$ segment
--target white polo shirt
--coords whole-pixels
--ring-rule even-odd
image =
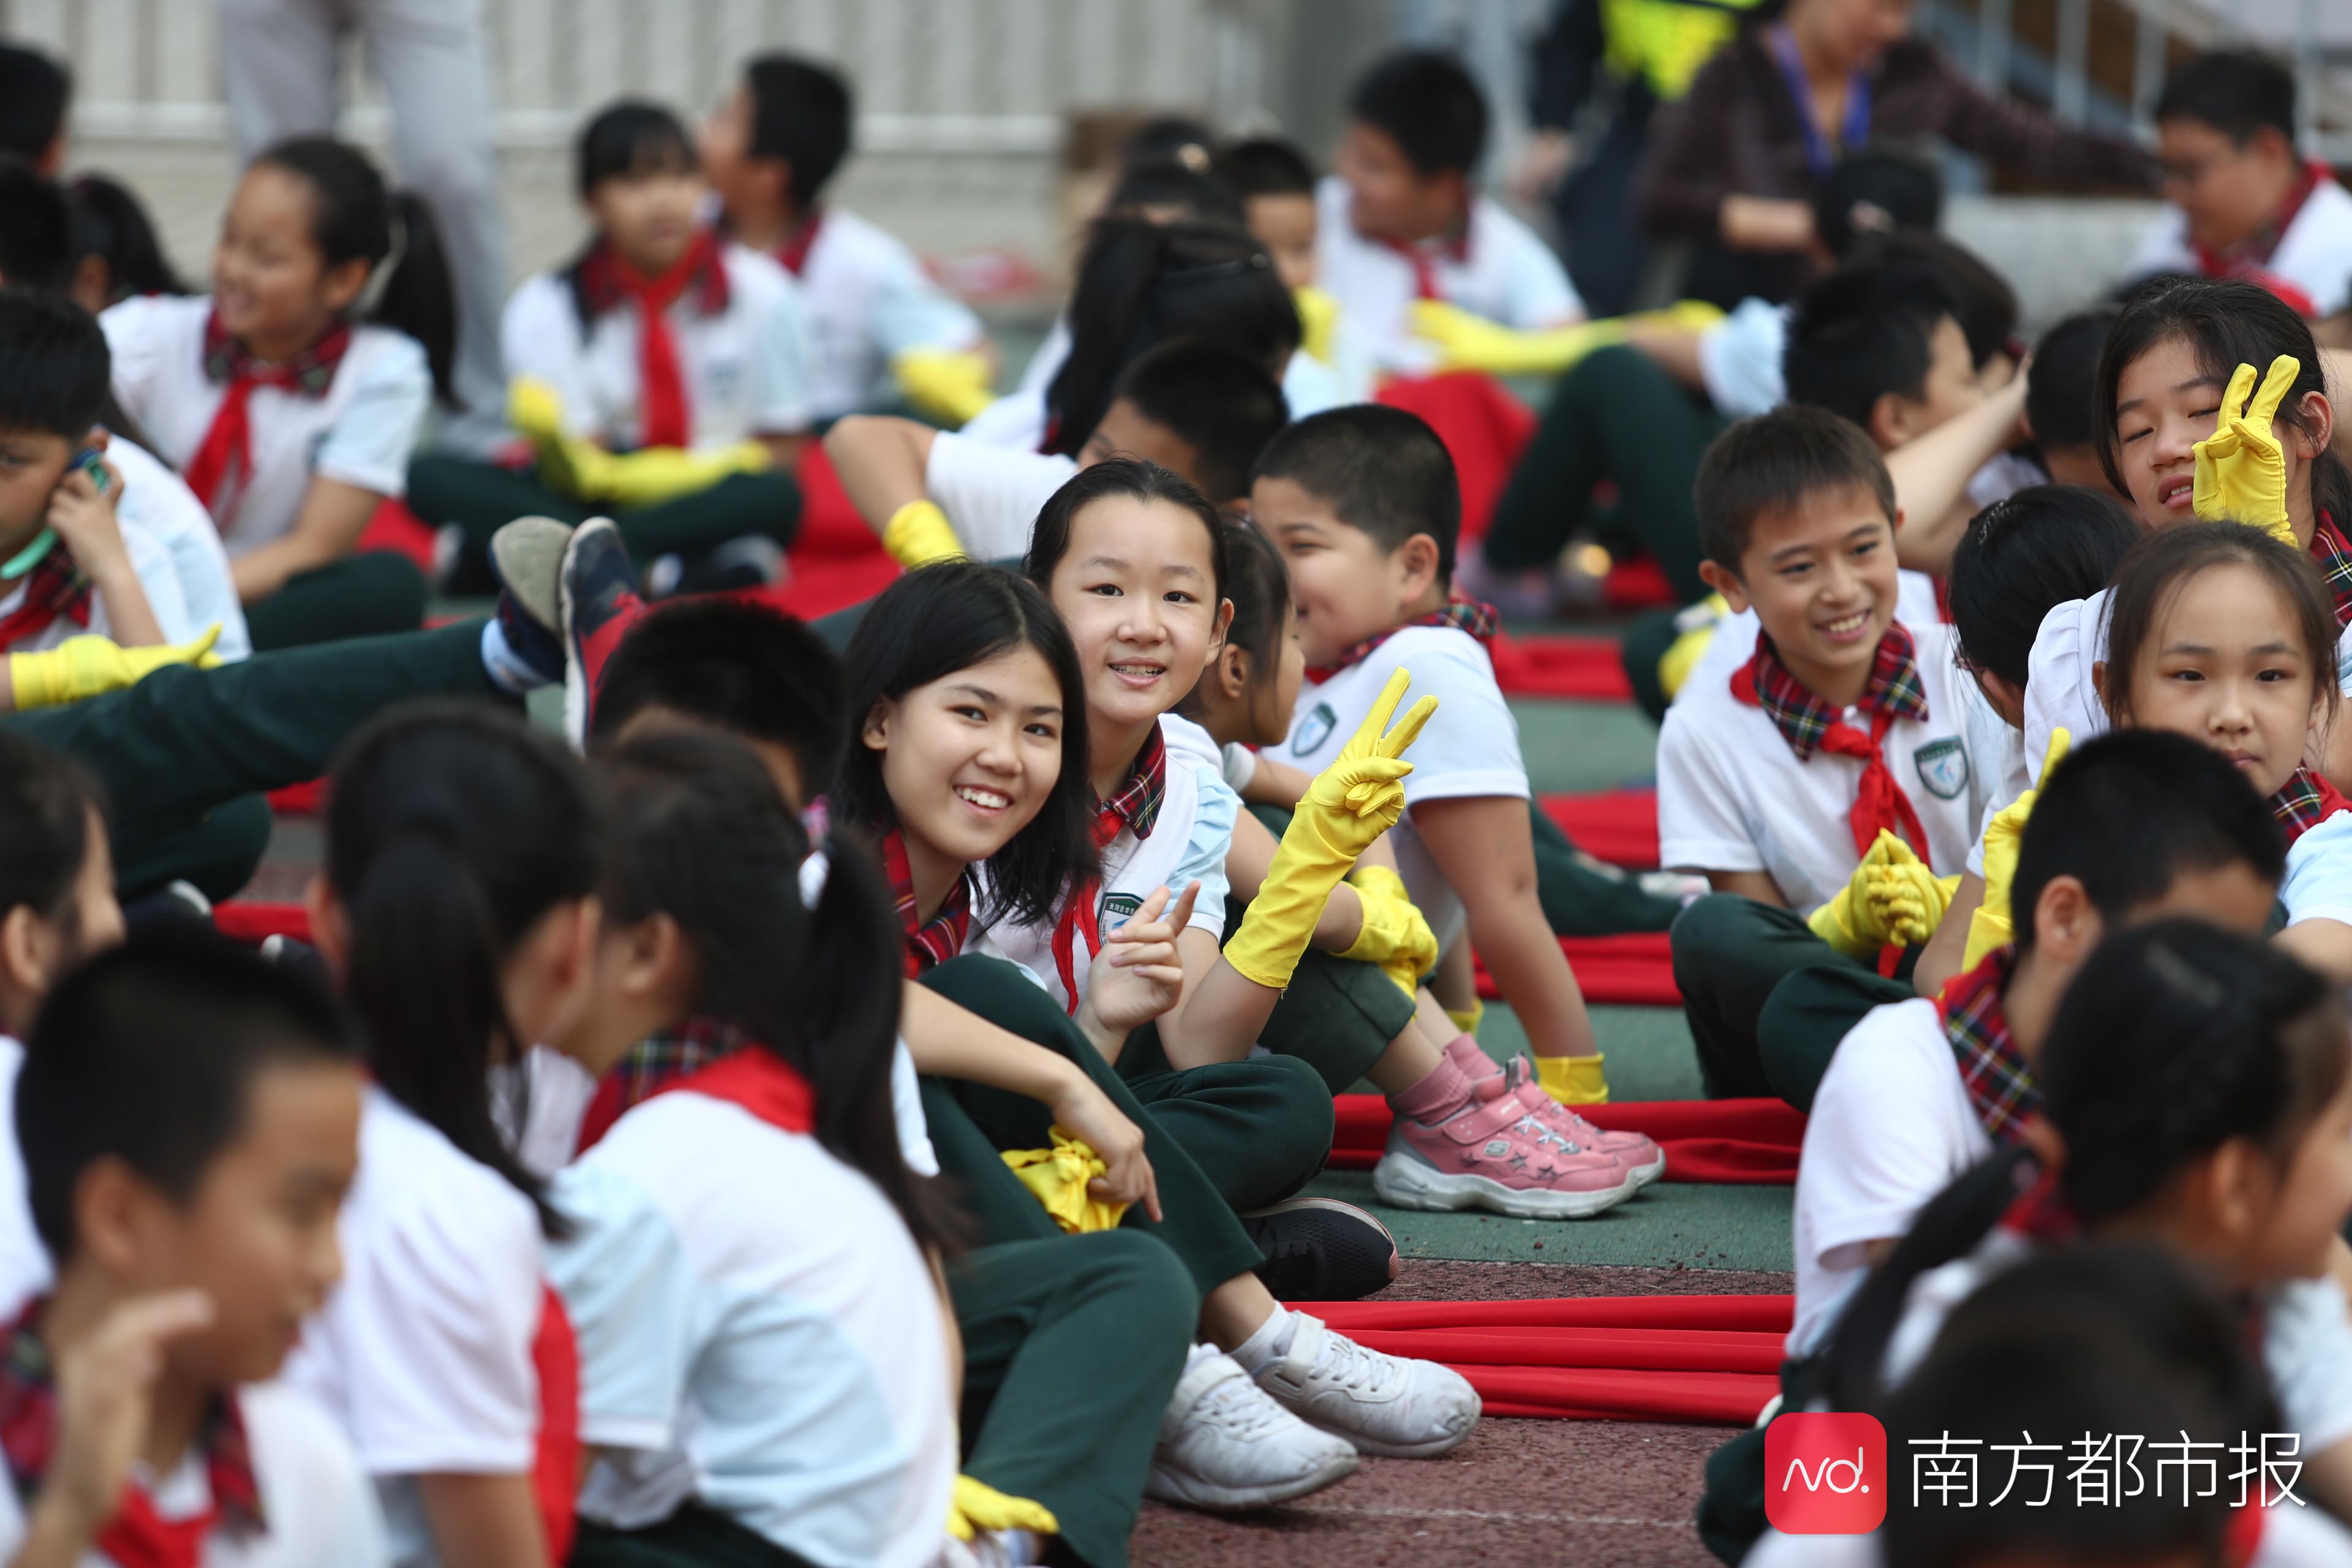
[[[236,1397],[267,1529],[252,1535],[216,1531],[207,1535],[202,1548],[202,1568],[382,1568],[392,1562],[373,1492],[343,1436],[331,1419],[306,1395],[280,1383],[243,1387]],[[203,1457],[193,1449],[169,1474],[147,1489],[157,1513],[166,1521],[190,1519],[212,1510],[213,1497]],[[0,1555],[13,1556],[24,1542],[27,1521],[25,1507],[13,1488],[0,1487]],[[79,1568],[129,1568],[92,1550],[82,1557]]]
[[[1139,838],[1131,827],[1124,827],[1101,854],[1100,900],[1096,912],[1099,931],[1107,934],[1121,926],[1158,888],[1166,886],[1176,898],[1192,880],[1202,883],[1188,925],[1222,942],[1228,888],[1225,862],[1240,800],[1223,778],[1222,753],[1200,726],[1171,713],[1159,720],[1166,753],[1162,804],[1149,837]],[[1075,1000],[1063,985],[1053,945],[1056,921],[983,926],[975,920],[963,951],[1008,960],[1026,969],[1066,1011],[1085,997],[1090,956],[1082,940],[1073,954],[1078,994]],[[986,865],[976,865],[975,908],[986,907]]]
[[[1793,910],[1805,914],[1844,888],[1859,860],[1849,820],[1864,763],[1819,750],[1801,762],[1765,709],[1733,695],[1734,678],[1691,683],[1668,712],[1657,752],[1661,862],[1675,870],[1767,872]],[[1988,730],[1970,720],[1984,700],[1953,660],[1950,627],[1911,627],[1928,714],[1925,721],[1896,718],[1882,743],[1882,753],[1928,837],[1927,846],[1912,846],[1940,877],[1962,869],[2000,767],[1998,756],[1975,756]],[[1867,733],[1870,717],[1857,708],[1846,710],[1845,721]]]
[[[231,557],[281,538],[293,529],[314,478],[331,479],[378,495],[402,497],[408,460],[421,436],[433,400],[431,375],[423,346],[404,333],[375,326],[359,326],[327,392],[318,398],[278,387],[255,387],[248,400],[252,472],[229,476],[230,492],[214,500],[227,510],[215,521]],[[154,440],[157,454],[184,473],[207,434],[226,392],[204,368],[204,331],[212,308],[208,297],[143,296],[121,301],[100,315],[112,355],[112,386],[124,409]]]
[[[168,640],[184,641],[216,622],[222,629],[212,651],[226,663],[242,659],[251,653],[250,637],[218,526],[181,477],[146,449],[119,435],[110,436],[104,456],[121,479],[122,489],[115,510],[127,542],[133,533],[160,544],[167,554],[176,587],[177,622],[170,616],[153,587],[148,596]]]
[[[890,367],[895,355],[912,349],[930,349],[951,352],[977,348],[984,335],[979,318],[930,279],[918,258],[899,238],[851,211],[827,205],[797,274],[798,289],[806,314],[813,348],[809,397],[810,412],[820,421],[856,412],[891,395]]]
[[[719,251],[728,285],[728,306],[714,316],[699,312],[689,292],[666,310],[688,400],[692,449],[726,447],[753,437],[798,433],[814,417],[815,356],[799,289],[779,263],[740,245],[727,243]],[[562,401],[566,431],[621,452],[643,444],[640,325],[637,304],[626,300],[583,328],[570,283],[558,272],[541,272],[524,280],[506,307],[500,337],[509,375],[538,377],[552,385]]]
[[[1818,1087],[1807,1123],[1797,1178],[1792,1233],[1795,1264],[1795,1313],[1786,1349],[1792,1359],[1817,1351],[1867,1270],[1867,1244],[1906,1234],[1920,1208],[1957,1178],[1995,1151],[1969,1100],[1951,1046],[1933,1000],[1920,998],[1875,1007],[1841,1040]]]
[[[362,1467],[377,1479],[395,1563],[427,1565],[436,1561],[413,1478],[429,1473],[529,1474],[534,1468],[542,1414],[533,1351],[546,1299],[540,1225],[533,1205],[502,1177],[457,1151],[444,1135],[373,1085],[362,1101],[360,1173],[338,1222],[345,1273],[287,1365],[286,1379],[319,1400],[349,1435]]]
[[[2352,305],[2352,195],[2331,177],[2320,178],[2260,270],[2294,285],[2310,300],[2318,316],[2333,315]],[[2202,274],[2204,268],[2189,239],[2187,215],[2179,206],[2168,206],[2145,233],[2126,275],[2137,279],[2160,273]]]
[[[1414,768],[1403,780],[1406,811],[1390,835],[1403,881],[1443,948],[1451,946],[1466,928],[1466,910],[1414,827],[1414,808],[1426,802],[1482,797],[1528,798],[1531,793],[1518,743],[1516,721],[1497,685],[1486,649],[1471,634],[1452,626],[1407,626],[1394,633],[1360,662],[1301,690],[1279,759],[1313,775],[1335,762],[1400,666],[1409,670],[1412,683],[1396,710],[1401,716],[1424,695],[1436,695],[1439,705],[1405,757]]]
[[[788,1132],[738,1105],[681,1089],[643,1101],[557,1180],[553,1194],[575,1229],[549,1247],[552,1272],[578,1335],[584,1443],[602,1450],[579,1500],[582,1516],[625,1529],[652,1525],[694,1499],[823,1568],[926,1568],[940,1552],[958,1458],[938,1296],[926,1263],[880,1191],[805,1134]]]
[[[0,1034],[0,1315],[13,1316],[29,1298],[50,1288],[55,1275],[48,1252],[37,1235],[29,1208],[26,1176],[14,1123],[14,1097],[26,1054],[22,1042],[12,1037]]]
[[[925,492],[945,513],[960,542],[975,560],[997,561],[1025,556],[1038,513],[1048,500],[1078,471],[1078,464],[1069,457],[1045,455],[1024,447],[992,445],[959,433],[942,432],[934,436],[925,471]]]
[[[1463,246],[1424,244],[1438,297],[1472,313],[1518,330],[1540,329],[1572,323],[1586,312],[1558,257],[1528,226],[1484,195],[1473,196]],[[1350,218],[1351,194],[1344,179],[1328,175],[1318,186],[1317,282],[1339,301],[1342,318],[1365,337],[1374,360],[1385,369],[1423,374],[1438,363],[1435,348],[1413,334],[1410,307],[1419,295],[1413,261],[1393,246],[1359,234]]]

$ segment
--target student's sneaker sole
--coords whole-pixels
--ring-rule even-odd
[[[1640,1186],[1630,1179],[1618,1187],[1585,1192],[1512,1189],[1476,1174],[1448,1175],[1411,1156],[1391,1151],[1384,1154],[1373,1173],[1373,1189],[1381,1201],[1396,1207],[1428,1212],[1450,1212],[1476,1208],[1524,1219],[1577,1219],[1591,1217],[1624,1203]]]
[[[1210,1512],[1244,1512],[1275,1507],[1319,1491],[1346,1479],[1359,1468],[1361,1461],[1355,1453],[1335,1458],[1321,1468],[1283,1484],[1244,1489],[1219,1487],[1178,1469],[1154,1463],[1146,1481],[1145,1495],[1154,1500]]]
[[[563,553],[560,600],[564,658],[563,730],[576,750],[585,750],[595,687],[604,664],[632,624],[645,614],[646,605],[637,593],[636,579],[616,526],[608,519],[595,517],[573,531]]]
[[[1358,1300],[1386,1288],[1394,1278],[1400,1257],[1393,1235],[1373,1215],[1358,1206],[1329,1198],[1297,1197],[1239,1216],[1244,1228],[1267,1258],[1253,1272],[1278,1300],[1335,1301]]]

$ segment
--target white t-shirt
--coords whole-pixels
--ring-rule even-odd
[[[993,445],[959,433],[942,432],[934,437],[926,467],[925,488],[928,496],[941,508],[967,552],[979,561],[997,561],[1025,556],[1037,516],[1044,505],[1079,468],[1075,459],[1041,454],[1024,447]]]
[[[1557,256],[1528,226],[1484,195],[1473,195],[1463,243],[1458,247],[1428,242],[1418,247],[1427,256],[1437,296],[1467,311],[1512,328],[1528,330],[1569,324],[1584,317],[1584,306]],[[1413,334],[1410,307],[1419,295],[1414,261],[1394,246],[1359,234],[1350,218],[1350,188],[1339,176],[1327,176],[1318,186],[1317,282],[1339,301],[1342,319],[1363,334],[1377,363],[1384,368],[1413,374],[1428,373],[1438,363],[1435,347]]]
[[[1407,889],[1443,948],[1450,947],[1466,928],[1466,911],[1458,894],[1423,845],[1414,824],[1414,810],[1427,802],[1484,797],[1528,798],[1531,793],[1519,747],[1516,721],[1497,685],[1486,650],[1473,635],[1454,626],[1407,626],[1391,635],[1362,660],[1321,682],[1302,687],[1280,760],[1315,775],[1338,758],[1399,667],[1409,669],[1412,682],[1396,710],[1400,717],[1424,695],[1436,695],[1438,706],[1405,757],[1414,767],[1403,781],[1405,813],[1390,834]]]
[[[2284,906],[2289,926],[2314,920],[2330,920],[2352,925],[2352,811],[2338,811],[2297,837],[2289,847],[2278,900]]]
[[[1105,934],[1121,926],[1156,889],[1165,885],[1178,898],[1191,880],[1202,883],[1188,925],[1222,941],[1228,888],[1225,863],[1240,800],[1222,777],[1222,754],[1200,726],[1171,713],[1159,720],[1166,752],[1162,804],[1149,837],[1139,838],[1131,827],[1123,827],[1102,853],[1097,928]],[[1063,985],[1053,944],[1056,922],[982,926],[975,919],[963,951],[1008,960],[1026,969],[1067,1010],[1075,1001]],[[1072,954],[1079,1001],[1083,1001],[1091,957],[1082,939]],[[975,867],[974,906],[987,906],[985,864]]]
[[[203,1568],[377,1568],[392,1562],[373,1492],[343,1436],[331,1418],[306,1395],[279,1383],[243,1387],[236,1396],[267,1529],[252,1535],[216,1531],[205,1537],[201,1555]],[[212,1509],[213,1498],[203,1456],[193,1449],[171,1473],[147,1489],[159,1515],[167,1521],[190,1519]],[[12,1556],[23,1543],[26,1524],[25,1507],[13,1488],[0,1487],[0,1554]],[[79,1568],[120,1568],[94,1549],[82,1557]]]
[[[287,1366],[287,1379],[315,1397],[339,1420],[367,1471],[377,1479],[396,1563],[428,1565],[436,1561],[413,1477],[431,1473],[522,1474],[533,1468],[542,1413],[533,1351],[546,1300],[540,1225],[533,1205],[498,1173],[472,1160],[379,1088],[370,1086],[362,1106],[360,1175],[343,1205],[339,1228],[345,1273]]]
[[[26,1174],[15,1131],[14,1099],[26,1052],[20,1040],[0,1034],[0,1315],[12,1316],[31,1297],[50,1288],[55,1274],[47,1247],[40,1240],[30,1214]]]
[[[625,1529],[650,1525],[693,1498],[824,1568],[923,1568],[939,1553],[958,1458],[938,1299],[928,1267],[882,1194],[808,1136],[786,1131],[736,1105],[691,1091],[670,1091],[640,1103],[556,1182],[554,1197],[576,1228],[550,1247],[551,1268],[578,1335],[584,1443],[602,1449],[579,1501],[583,1516]]]
[[[1791,307],[1749,297],[1719,321],[1703,329],[1697,336],[1696,354],[1703,384],[1716,408],[1728,418],[1743,418],[1767,412],[1785,400],[1784,356]]]
[[[751,437],[799,433],[813,419],[814,351],[798,288],[778,262],[731,242],[719,251],[729,286],[725,310],[707,317],[696,307],[693,289],[666,310],[686,388],[693,450],[728,447]],[[534,375],[553,386],[562,401],[566,431],[625,452],[643,444],[638,306],[626,301],[583,328],[570,283],[560,273],[541,272],[523,281],[503,313],[501,342],[509,376]]]
[[[1817,1352],[1852,1291],[1867,1274],[1866,1244],[1906,1234],[1918,1210],[1960,1175],[1994,1152],[1992,1142],[1970,1104],[1949,1040],[1932,1000],[1921,998],[1875,1007],[1840,1041],[1816,1091],[1806,1127],[1796,1186],[1792,1237],[1795,1258],[1795,1313],[1786,1347],[1791,1359]]]
[[[2352,195],[2332,178],[2320,178],[2260,271],[2278,277],[2300,289],[2310,300],[2317,316],[2333,315],[2352,303]],[[2189,239],[2187,216],[2179,206],[2168,206],[2145,234],[2127,274],[2137,279],[2158,273],[2201,274],[2203,269]]]
[[[1718,617],[1713,636],[1675,698],[1678,701],[1685,693],[1711,684],[1719,685],[1747,663],[1755,649],[1761,625],[1753,608]],[[1934,577],[1905,568],[1898,571],[1895,619],[1909,627],[1937,625],[1944,620]]]
[[[1765,709],[1735,696],[1727,679],[1688,684],[1666,716],[1658,751],[1660,858],[1668,868],[1726,872],[1765,871],[1794,910],[1810,913],[1846,886],[1859,859],[1849,821],[1864,763],[1819,750],[1801,762]],[[1927,846],[1912,846],[1940,877],[1963,867],[2000,766],[1998,755],[1975,756],[1989,731],[1970,716],[1984,699],[1952,659],[1949,626],[1911,627],[1928,716],[1923,721],[1896,718],[1882,743],[1882,753],[1928,837]],[[1869,716],[1849,708],[1844,721],[1867,733]]]
[[[891,363],[897,354],[917,348],[952,352],[977,348],[984,335],[979,318],[931,279],[912,250],[896,237],[850,210],[827,206],[796,277],[813,351],[808,394],[810,413],[820,421],[856,412],[887,394]]]
[[[955,432],[966,441],[1036,456],[1049,424],[1043,387],[1017,390],[995,400]]]
[[[403,496],[408,460],[420,437],[433,399],[431,374],[424,348],[407,335],[377,326],[357,327],[328,391],[319,398],[268,385],[253,388],[248,403],[252,473],[229,475],[227,494],[215,496],[220,532],[232,557],[282,537],[293,529],[314,477],[331,479],[386,497]],[[154,439],[157,454],[184,472],[206,436],[226,392],[207,376],[204,364],[204,331],[212,308],[209,298],[144,296],[123,300],[100,316],[112,353],[112,386],[125,411]]]
[[[250,656],[250,637],[219,531],[208,511],[179,476],[143,447],[118,435],[110,437],[104,456],[121,477],[123,490],[117,503],[117,517],[128,542],[133,533],[160,544],[167,553],[176,585],[177,626],[151,585],[148,596],[168,639],[181,642],[217,622],[222,629],[212,651],[226,663]],[[150,581],[142,567],[142,587]]]

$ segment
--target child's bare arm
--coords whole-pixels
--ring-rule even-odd
[[[1512,795],[1423,801],[1411,807],[1414,828],[1437,867],[1465,905],[1470,940],[1525,1028],[1538,1056],[1590,1056],[1597,1047],[1583,998],[1539,905],[1527,802]]]
[[[1789,907],[1788,900],[1769,874],[1763,871],[1729,871],[1706,870],[1697,873],[1705,875],[1714,892],[1743,896],[1777,907]]]
[[[1699,355],[1701,333],[1685,329],[1658,327],[1632,330],[1626,336],[1627,344],[1644,355],[1678,383],[1694,390],[1705,390],[1706,383]]]
[[[1960,969],[1965,954],[1968,934],[1973,915],[1982,903],[1986,890],[1983,878],[1973,872],[1965,872],[1943,918],[1918,959],[1913,975],[1915,990],[1922,996],[1934,997]]]
[[[2276,944],[2339,984],[2352,984],[2352,926],[2333,919],[2315,918],[2289,925],[2274,938]]]
[[[249,605],[276,594],[292,576],[335,563],[351,554],[384,497],[380,493],[320,475],[312,479],[291,532],[233,559],[230,571],[241,601]]]
[[[1896,538],[1900,564],[1916,571],[1939,574],[1948,569],[1952,552],[1973,510],[1967,503],[1967,486],[1977,470],[2017,438],[2022,414],[2027,378],[2021,375],[1975,408],[1888,453],[1887,460],[1904,524]]]
[[[160,621],[138,576],[115,510],[122,489],[120,476],[109,466],[100,479],[79,467],[70,470],[51,497],[46,521],[91,582],[106,611],[112,640],[123,647],[155,647],[166,641]]]
[[[549,1562],[543,1527],[530,1474],[434,1473],[415,1477],[419,1502],[439,1561],[455,1568],[527,1568]]]
[[[1241,792],[1245,801],[1295,808],[1312,781],[1312,777],[1302,770],[1276,761],[1260,752],[1247,788]]]
[[[844,418],[833,426],[824,438],[824,450],[844,489],[861,519],[878,533],[895,514],[908,503],[927,498],[926,472],[935,430],[919,422],[896,416],[859,416]]]

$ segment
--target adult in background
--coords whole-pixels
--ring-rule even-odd
[[[401,183],[426,197],[440,226],[460,305],[455,389],[466,414],[444,437],[485,447],[504,435],[505,379],[498,339],[508,279],[507,232],[500,208],[489,97],[488,49],[482,0],[219,0],[222,55],[234,134],[247,160],[289,135],[333,134],[341,105],[340,52],[346,37],[357,35],[392,113],[394,159]]]

